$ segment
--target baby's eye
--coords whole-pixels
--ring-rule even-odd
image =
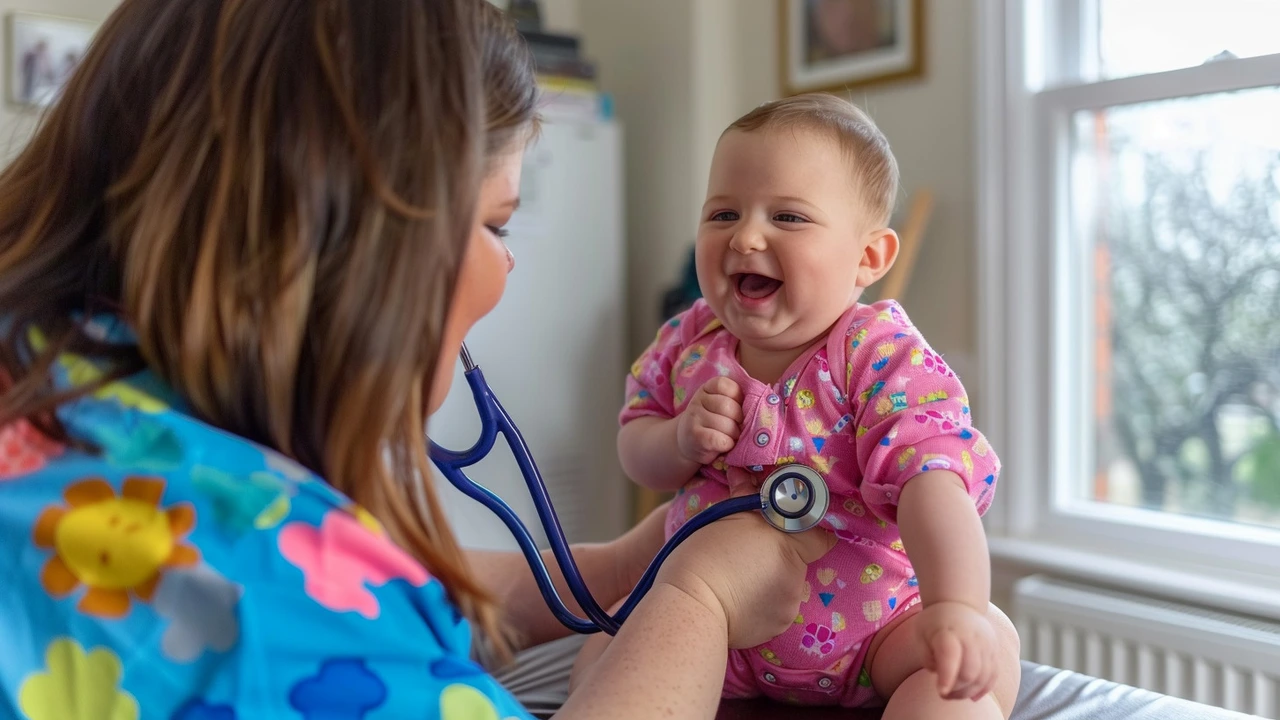
[[[716,222],[728,222],[738,220],[738,214],[733,211],[719,211],[711,216],[709,220]]]
[[[487,225],[486,229],[490,232],[497,238],[501,240],[504,240],[509,237],[509,231],[504,228],[491,225]]]
[[[780,213],[775,216],[775,220],[779,222],[788,223],[803,223],[808,221],[806,219],[793,213]]]

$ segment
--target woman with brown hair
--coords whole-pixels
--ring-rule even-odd
[[[501,237],[518,200],[521,151],[536,131],[536,94],[529,54],[501,14],[482,0],[123,0],[24,152],[0,176],[0,556],[0,706],[35,720],[150,717],[197,718],[525,717],[525,712],[470,658],[470,620],[499,649],[547,640],[564,632],[533,597],[533,579],[517,554],[467,553],[458,547],[431,487],[425,421],[447,393],[453,360],[469,328],[496,305],[514,262]],[[805,563],[827,551],[830,537],[776,533],[757,518],[738,517],[706,529],[669,558],[657,583],[558,717],[709,717],[714,714],[728,646],[750,646],[785,629],[798,606]],[[661,537],[652,521],[611,544],[576,548],[588,582],[605,603],[625,596]]]

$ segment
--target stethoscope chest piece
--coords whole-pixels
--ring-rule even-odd
[[[767,521],[780,530],[793,533],[806,531],[816,526],[826,514],[830,501],[828,489],[824,479],[812,468],[798,464],[784,465],[771,473],[761,487],[760,498],[763,514]]]

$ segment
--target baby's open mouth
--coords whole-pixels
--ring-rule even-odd
[[[737,290],[745,298],[756,300],[765,299],[777,292],[783,284],[780,280],[753,273],[744,273],[736,275]]]

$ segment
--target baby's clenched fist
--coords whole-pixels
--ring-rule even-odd
[[[742,390],[736,382],[726,377],[717,377],[709,380],[696,392],[678,418],[677,433],[678,444],[681,455],[690,461],[705,465],[712,463],[717,457],[731,451],[739,438],[743,421]]]

